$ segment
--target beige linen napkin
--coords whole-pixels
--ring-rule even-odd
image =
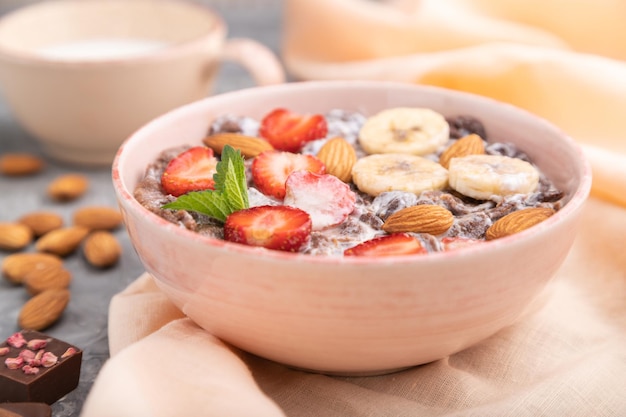
[[[396,0],[393,6],[366,0],[287,0],[286,61],[294,73],[303,78],[373,78],[428,83],[484,94],[524,107],[554,121],[583,145],[594,170],[593,196],[585,205],[580,233],[564,265],[560,268],[546,306],[536,314],[469,349],[442,360],[394,374],[374,377],[333,377],[297,371],[234,349],[198,328],[167,300],[147,273],[113,299],[110,307],[109,334],[112,358],[105,364],[84,406],[82,417],[251,416],[383,416],[500,416],[626,417],[626,62],[625,2],[591,1]],[[334,40],[329,52],[301,40],[308,27],[317,28],[318,43],[325,35]],[[406,40],[409,27],[417,38]]]

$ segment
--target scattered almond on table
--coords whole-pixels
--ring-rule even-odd
[[[22,284],[28,274],[34,271],[45,269],[51,266],[62,266],[63,262],[61,258],[55,255],[44,253],[17,253],[7,256],[3,261],[1,271],[3,276],[9,281],[15,284]]]
[[[24,249],[34,241],[35,253],[18,252],[10,254],[4,258],[1,267],[2,275],[11,283],[24,286],[28,294],[32,296],[23,306],[18,316],[18,325],[22,328],[42,330],[55,323],[62,315],[70,299],[70,285],[73,274],[63,266],[63,259],[76,251],[82,245],[85,260],[92,266],[98,268],[107,268],[117,264],[122,252],[122,247],[110,231],[120,226],[123,218],[117,209],[104,206],[90,206],[75,210],[73,217],[74,225],[64,226],[62,217],[54,212],[40,211],[23,214],[16,222],[0,222],[0,250],[16,252]]]
[[[0,222],[0,249],[10,251],[17,251],[23,249],[31,243],[33,238],[33,234],[30,228],[22,224],[18,223]]]
[[[46,290],[53,289],[64,289],[68,288],[72,279],[71,272],[65,268],[62,264],[50,264],[43,268],[33,270],[26,274],[23,281],[25,288],[30,295],[36,295]]]
[[[0,250],[11,252],[21,251],[35,241],[36,253],[11,253],[2,260],[1,270],[2,276],[14,285],[23,285],[31,297],[21,308],[18,318],[18,327],[36,330],[42,330],[57,322],[65,310],[70,300],[70,292],[69,288],[72,277],[71,272],[64,267],[62,258],[71,254],[84,242],[92,230],[106,229],[111,230],[121,225],[121,215],[117,210],[107,207],[91,207],[74,214],[79,223],[64,228],[64,221],[60,215],[51,211],[36,211],[24,214],[14,222],[0,222]],[[49,183],[46,191],[49,198],[58,202],[67,202],[75,200],[83,196],[90,186],[86,176],[79,174],[66,174],[58,177]],[[45,165],[44,160],[32,154],[22,153],[0,155],[0,175],[14,177],[34,175],[42,171]],[[121,247],[115,238],[111,235],[103,239],[94,237],[86,258],[91,265],[103,268],[115,264],[121,254]]]
[[[35,246],[37,251],[55,254],[61,257],[66,257],[75,251],[89,232],[88,228],[81,226],[69,226],[51,231],[41,237],[36,241]]]
[[[94,231],[85,240],[83,250],[84,255],[87,261],[94,267],[103,268],[109,267],[117,263],[121,254],[121,247],[118,241],[110,232],[104,231]]]
[[[7,176],[26,176],[35,174],[41,171],[45,165],[44,161],[39,157],[35,155],[26,153],[8,153],[0,156],[0,173]]]
[[[48,289],[34,296],[23,305],[18,317],[18,323],[21,329],[40,330],[45,329],[56,322],[61,316],[70,300],[70,291],[66,289]]]
[[[36,211],[24,215],[17,220],[18,222],[27,226],[31,229],[35,237],[39,237],[53,230],[61,228],[64,223],[63,219],[59,214],[49,211]]]
[[[54,179],[49,185],[47,191],[50,198],[56,201],[65,202],[74,200],[82,196],[89,189],[89,181],[86,176],[79,174],[65,174]]]
[[[81,246],[84,258],[89,265],[101,269],[111,267],[117,263],[122,253],[122,247],[111,232],[122,224],[122,216],[117,208],[93,205],[76,209],[72,214],[72,225],[66,225],[61,215],[49,210],[34,211],[21,215],[15,222],[0,222],[0,251],[13,252],[4,258],[1,265],[1,274],[8,281],[16,285],[22,285],[31,297],[21,308],[18,318],[18,324],[22,329],[43,330],[59,320],[67,306],[71,297],[70,288],[72,274],[64,265],[64,258],[76,252]],[[59,176],[50,182],[46,190],[47,195],[51,200],[62,203],[73,201],[84,195],[89,187],[88,177],[78,173],[71,173]],[[0,174],[13,177],[31,175],[40,172],[44,166],[43,160],[35,155],[27,154],[5,154],[0,157]],[[34,242],[35,253],[22,252]]]
[[[122,223],[122,216],[118,209],[105,206],[88,206],[77,209],[74,213],[73,218],[74,225],[84,227],[91,230],[113,230],[119,227]]]

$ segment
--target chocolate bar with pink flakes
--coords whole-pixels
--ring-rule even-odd
[[[0,345],[0,392],[0,403],[13,402],[40,402],[51,404],[76,388],[78,384],[82,359],[82,350],[65,342],[37,331],[23,330],[12,335]]]

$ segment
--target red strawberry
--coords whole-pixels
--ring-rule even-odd
[[[446,251],[457,249],[470,246],[477,243],[481,243],[481,240],[471,238],[461,237],[443,237],[441,241],[443,249]]]
[[[380,236],[369,240],[355,246],[344,251],[344,256],[366,256],[371,257],[390,256],[414,254],[423,254],[428,252],[417,239],[406,233],[395,233],[388,235]]]
[[[170,161],[161,177],[161,185],[165,192],[177,197],[188,192],[214,189],[214,183],[213,176],[216,171],[217,160],[214,156],[212,149],[206,147],[198,146],[186,150]]]
[[[321,230],[342,223],[354,209],[356,198],[355,194],[348,185],[332,175],[326,174],[317,174],[307,171],[295,171],[287,177],[284,204],[304,210],[311,216],[313,230]]]
[[[256,187],[265,195],[274,197],[281,200],[285,197],[286,188],[285,183],[289,175],[293,172],[299,170],[305,170],[320,174],[325,173],[325,166],[322,161],[316,157],[311,155],[297,154],[272,150],[261,153],[253,160],[251,170],[253,180]]]
[[[294,113],[282,108],[278,108],[269,113],[262,119],[259,131],[260,136],[264,137],[275,149],[292,152],[299,152],[304,144],[310,141],[326,137],[327,132],[327,123],[323,115],[317,114],[312,114],[302,115]]]
[[[229,241],[254,246],[260,246],[270,249],[283,251],[296,252],[307,242],[311,232],[311,219],[307,213],[299,209],[286,206],[258,206],[234,212],[227,217],[224,226],[224,238]]]

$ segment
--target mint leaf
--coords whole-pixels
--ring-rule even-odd
[[[236,150],[227,144],[222,150],[221,159],[216,168],[217,171],[213,178],[215,182],[215,189],[225,195],[232,212],[249,207],[248,195],[244,161],[239,150]]]
[[[222,194],[211,190],[201,191],[192,192],[179,196],[177,200],[162,206],[162,208],[168,209],[193,211],[224,221],[231,212],[226,200]]]
[[[185,194],[178,197],[176,201],[163,205],[162,208],[167,209],[194,211],[214,218],[224,222],[229,214],[236,211],[248,208],[249,204],[244,160],[240,152],[227,144],[222,151],[221,158],[216,167],[216,172],[213,177],[215,184],[215,190],[198,191]]]

